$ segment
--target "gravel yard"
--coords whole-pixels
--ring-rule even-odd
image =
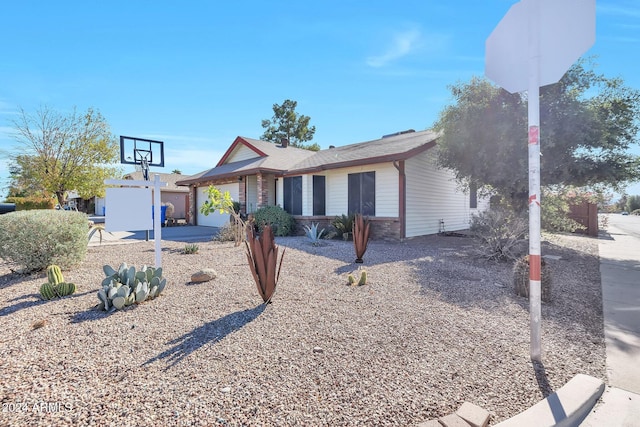
[[[37,293],[46,276],[17,276],[0,260],[0,395],[2,402],[0,425],[187,426],[407,426],[452,413],[466,400],[491,412],[491,425],[519,413],[582,372],[605,380],[605,353],[597,239],[571,235],[544,235],[543,254],[561,257],[548,260],[553,275],[552,303],[542,305],[543,368],[536,373],[530,361],[528,300],[514,295],[510,264],[489,262],[473,257],[475,242],[469,238],[434,236],[398,243],[373,241],[363,258],[370,282],[364,287],[347,287],[347,275],[357,269],[351,242],[330,241],[314,247],[303,237],[278,238],[278,244],[287,248],[279,284],[271,305],[262,305],[242,247],[216,242],[200,243],[197,255],[183,254],[185,243],[163,242],[163,269],[169,283],[160,298],[110,314],[94,310],[105,264],[154,265],[153,242],[91,246],[83,265],[62,273],[79,288],[73,296],[44,302]],[[214,268],[219,276],[211,282],[190,284],[191,274],[204,267]]]

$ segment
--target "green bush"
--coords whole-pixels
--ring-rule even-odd
[[[64,269],[78,264],[86,257],[87,245],[88,219],[86,214],[80,212],[59,210],[28,210],[0,215],[0,258],[14,263],[21,267],[22,272],[30,272],[43,270],[53,263]]]
[[[569,218],[570,208],[569,200],[565,194],[560,194],[552,192],[544,192],[541,213],[541,227],[545,230],[551,232],[567,232],[571,233],[577,231],[586,228],[573,219]]]
[[[633,211],[629,214],[633,215],[636,215],[640,216],[640,209],[637,209]]]
[[[332,220],[331,224],[337,231],[338,237],[343,237],[345,233],[353,233],[353,225],[355,218],[355,214],[346,215],[342,214],[341,216],[337,216]]]
[[[257,210],[254,215],[255,223],[261,233],[264,225],[271,225],[275,235],[278,236],[287,236],[292,234],[295,228],[295,221],[291,215],[282,208],[278,206],[266,206]]]

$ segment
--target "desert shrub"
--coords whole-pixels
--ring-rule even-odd
[[[57,201],[53,198],[49,197],[30,196],[28,197],[10,197],[6,200],[11,203],[15,203],[17,211],[27,210],[48,209],[54,209]]]
[[[576,230],[585,229],[581,224],[569,217],[570,209],[569,199],[564,194],[551,192],[546,192],[543,196],[543,200],[541,212],[541,227],[545,230],[551,232],[575,232]]]
[[[213,241],[222,242],[227,242],[231,241],[231,242],[235,241],[236,233],[236,229],[237,225],[230,222],[226,222],[223,226],[219,228],[218,233],[213,236],[212,239]]]
[[[199,246],[197,244],[193,243],[194,244],[189,244],[185,245],[184,252],[184,254],[197,254],[199,250]]]
[[[166,218],[173,218],[174,212],[175,214],[175,209],[174,205],[170,202],[165,202],[167,203],[162,203],[163,206],[166,206],[166,210],[165,214]]]
[[[69,268],[80,263],[86,255],[88,243],[87,239],[88,223],[87,215],[81,212],[58,210],[28,210],[7,214],[0,216],[0,258],[18,265],[22,272],[40,271],[55,263],[64,269]]]
[[[270,225],[273,231],[276,236],[287,236],[292,234],[295,228],[295,221],[291,215],[282,208],[278,206],[265,206],[260,208],[255,212],[254,217],[255,223],[261,233],[265,225]]]
[[[488,259],[505,260],[514,260],[519,256],[522,249],[522,240],[526,236],[528,228],[528,222],[523,218],[516,215],[511,211],[504,208],[498,207],[485,211],[473,216],[471,221],[470,228],[471,233],[482,243],[480,251],[480,255]]]
[[[629,214],[633,215],[636,215],[640,216],[640,209],[637,209],[633,211]]]

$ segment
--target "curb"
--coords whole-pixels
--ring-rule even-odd
[[[494,427],[577,427],[588,415],[604,391],[605,386],[602,380],[583,374],[578,374],[557,391],[538,403],[517,415],[498,424]]]

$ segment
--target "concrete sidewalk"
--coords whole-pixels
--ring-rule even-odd
[[[614,225],[609,225],[607,233],[601,233],[599,245],[602,288],[608,386],[601,399],[581,425],[585,427],[612,426],[640,426],[640,238],[625,233]]]

